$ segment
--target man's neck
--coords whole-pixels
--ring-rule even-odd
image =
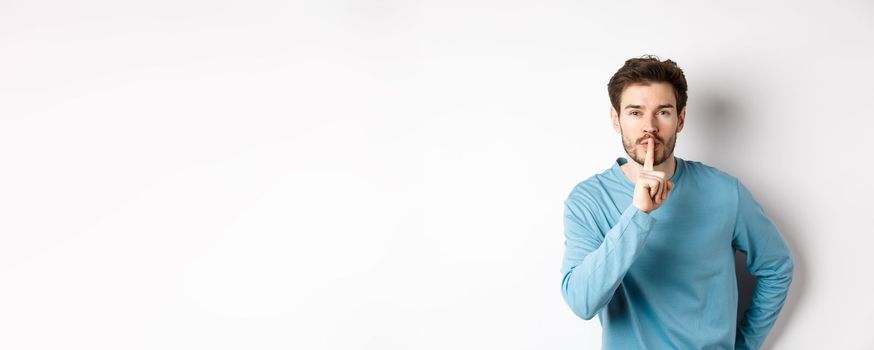
[[[643,167],[643,165],[639,164],[629,157],[627,162],[620,167],[625,175],[632,183],[636,183],[637,177],[640,171]],[[661,171],[665,173],[665,179],[671,179],[675,171],[676,166],[675,162],[675,158],[673,154],[671,154],[668,159],[660,164],[653,167],[653,171]]]

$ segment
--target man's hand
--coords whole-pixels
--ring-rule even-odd
[[[649,213],[659,208],[661,204],[667,200],[668,196],[674,185],[671,181],[665,179],[665,173],[661,171],[653,171],[654,153],[655,141],[651,138],[647,140],[648,144],[645,161],[643,169],[639,171],[637,178],[633,196],[633,205],[642,211]]]

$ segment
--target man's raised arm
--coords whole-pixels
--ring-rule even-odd
[[[592,219],[590,208],[596,207],[596,203],[587,203],[586,196],[571,196],[564,202],[564,214],[565,248],[562,266],[562,294],[566,302],[577,315],[587,320],[591,319],[609,302],[628,270],[643,248],[646,239],[656,220],[649,214],[667,200],[674,185],[671,181],[665,179],[665,172],[653,171],[655,141],[650,137],[643,165],[637,176],[631,205],[626,208],[615,225],[602,235]]]
[[[562,284],[562,294],[566,302],[579,317],[588,320],[594,317],[610,300],[628,270],[643,248],[645,241],[655,222],[655,218],[631,205],[623,212],[618,222],[603,236],[587,222],[585,207],[569,198],[564,205],[565,212],[564,216],[565,248],[561,271],[563,275]]]

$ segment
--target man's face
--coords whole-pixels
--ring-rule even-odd
[[[685,117],[685,109],[679,113],[676,108],[676,99],[672,86],[667,83],[660,82],[646,85],[640,84],[632,84],[625,87],[620,98],[620,112],[611,107],[611,114],[614,129],[621,135],[624,148],[630,158],[639,164],[644,164],[646,149],[646,142],[647,138],[653,138],[655,142],[654,165],[658,165],[666,161],[672,155],[676,140],[676,135],[682,130]]]

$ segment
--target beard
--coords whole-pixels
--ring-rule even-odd
[[[657,166],[665,162],[673,152],[676,143],[677,133],[674,133],[667,141],[657,136],[652,136],[662,147],[655,146],[654,151],[654,161],[653,166]],[[644,136],[636,140],[633,140],[625,137],[624,133],[620,128],[620,131],[624,148],[629,157],[640,165],[644,164],[646,155],[645,151],[641,151],[638,146],[646,140],[650,136]]]

